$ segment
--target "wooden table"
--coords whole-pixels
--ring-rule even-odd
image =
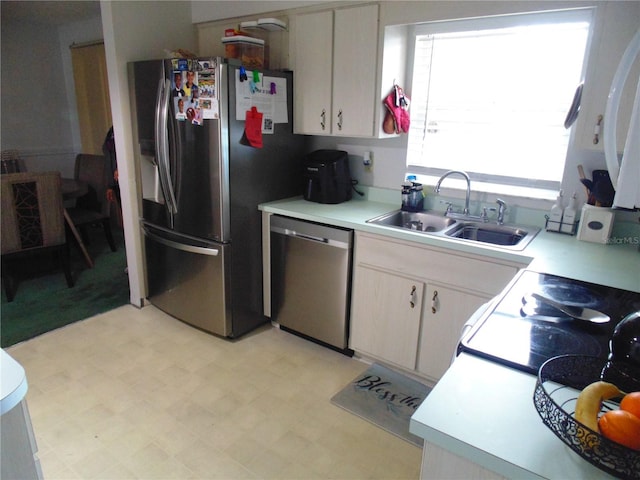
[[[88,193],[88,184],[85,182],[73,179],[63,178],[61,180],[61,185],[63,200],[71,200],[82,196]],[[94,263],[85,246],[80,235],[72,221],[68,213],[66,208],[64,208],[63,213],[68,226],[77,242],[86,262],[90,268],[93,268]]]

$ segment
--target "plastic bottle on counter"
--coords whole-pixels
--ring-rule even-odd
[[[576,201],[576,194],[575,191],[569,201],[568,206],[564,208],[563,212],[561,228],[561,232],[570,234],[574,234],[574,230],[577,213]]]
[[[411,200],[410,200],[412,211],[422,211],[424,208],[424,192],[422,183],[413,182],[411,189]]]
[[[402,183],[401,210],[408,211],[409,209],[411,197],[411,190],[412,184],[409,180]]]
[[[560,190],[556,200],[556,203],[552,206],[547,223],[546,230],[559,232],[561,227],[562,220],[563,214],[563,192],[564,191]]]

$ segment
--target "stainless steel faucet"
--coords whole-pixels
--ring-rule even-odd
[[[447,172],[441,176],[434,188],[435,193],[439,193],[441,184],[444,179],[448,176],[452,174],[457,174],[462,175],[465,179],[467,183],[465,206],[463,212],[464,216],[469,214],[470,194],[471,189],[470,186],[470,180],[469,176],[466,172],[462,171],[453,170]]]

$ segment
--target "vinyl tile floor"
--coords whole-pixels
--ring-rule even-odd
[[[178,321],[151,306],[140,309],[128,305],[48,333],[6,349],[25,368],[29,385],[27,399],[45,479],[418,479],[422,450],[329,403],[331,397],[366,368],[366,364],[267,325],[237,340],[225,340],[200,331]]]

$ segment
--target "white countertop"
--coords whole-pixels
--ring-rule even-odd
[[[536,380],[535,376],[499,365],[484,359],[463,353],[459,356],[412,417],[410,431],[428,441],[508,478],[561,479],[610,479],[614,478],[586,461],[568,447],[549,429],[544,425],[535,408],[533,398]]]
[[[25,372],[22,366],[3,350],[0,350],[0,414],[4,414],[9,411],[19,403],[25,397],[28,387]]]

